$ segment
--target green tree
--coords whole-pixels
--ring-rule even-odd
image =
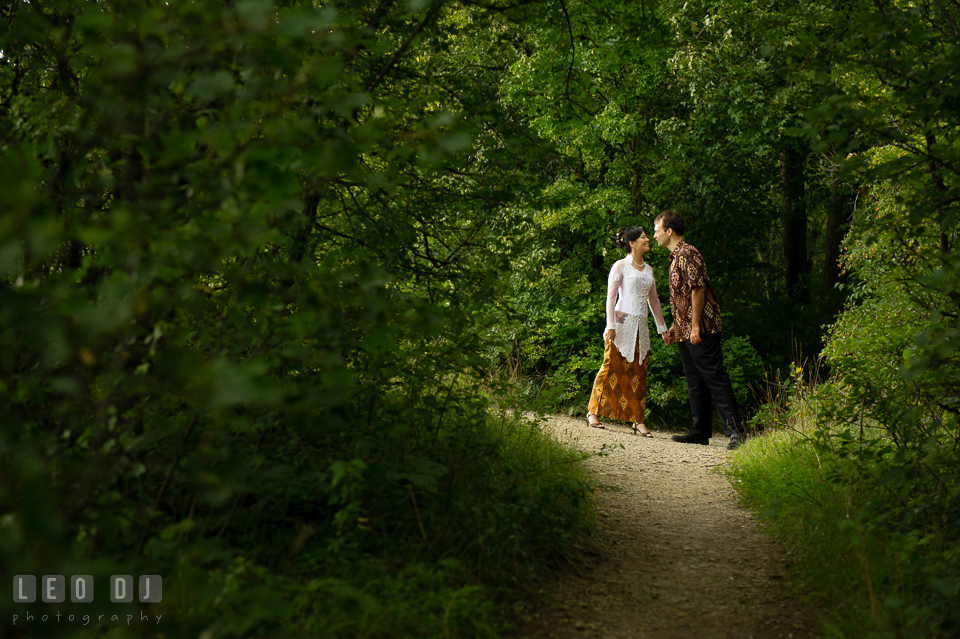
[[[556,450],[532,430],[514,442],[520,422],[494,418],[482,387],[493,351],[501,346],[504,308],[492,303],[521,244],[513,239],[536,180],[537,151],[523,128],[491,107],[489,80],[454,55],[469,26],[463,7],[442,2],[393,6],[364,1],[337,8],[253,0],[232,4],[62,0],[50,3],[12,1],[4,8],[0,45],[0,408],[0,554],[6,574],[166,574],[170,633],[273,634],[296,628],[322,633],[433,632],[417,617],[432,617],[467,637],[487,633],[493,622],[477,584],[502,582],[528,561],[556,554],[581,519],[587,485],[572,470],[552,471],[534,452]],[[434,593],[415,607],[405,583]],[[318,596],[334,602],[321,610],[312,603]],[[384,560],[397,548],[403,549],[396,564]]]
[[[807,353],[820,350],[819,324],[837,310],[836,259],[845,219],[853,208],[830,164],[822,167],[796,130],[805,109],[816,100],[811,76],[826,63],[810,50],[809,39],[795,33],[798,6],[783,10],[758,2],[591,4],[569,2],[552,8],[540,19],[526,19],[514,27],[515,61],[501,83],[503,103],[554,145],[559,156],[548,168],[552,183],[544,195],[553,203],[534,214],[539,227],[538,249],[525,263],[535,274],[521,276],[513,294],[535,329],[519,334],[520,353],[538,373],[553,371],[569,398],[581,402],[600,360],[603,298],[608,267],[620,255],[611,241],[617,226],[650,225],[654,216],[665,207],[680,209],[690,223],[687,238],[707,255],[729,335],[750,336],[768,362],[778,365],[788,363],[796,340]],[[810,274],[811,261],[820,257],[834,269],[822,277],[829,294],[809,300],[822,276]],[[655,367],[656,383],[671,388],[679,367]],[[666,257],[656,251],[651,256],[665,300]],[[768,44],[780,37],[789,44],[779,53]]]
[[[958,420],[958,317],[956,236],[958,169],[955,161],[960,142],[956,103],[960,13],[954,3],[859,2],[817,7],[817,20],[845,28],[815,43],[830,62],[829,71],[813,78],[828,96],[808,111],[801,129],[815,152],[828,154],[840,181],[859,185],[858,204],[845,244],[843,260],[850,298],[829,332],[825,353],[832,379],[817,391],[818,420],[825,428],[814,435],[818,454],[831,470],[826,479],[858,492],[855,518],[830,525],[877,542],[879,555],[863,554],[863,583],[856,586],[870,602],[865,618],[845,620],[867,636],[944,637],[955,635],[960,625],[956,609],[960,515],[957,498],[960,427]],[[816,516],[827,522],[827,507],[815,502]]]

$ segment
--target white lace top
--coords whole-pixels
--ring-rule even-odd
[[[646,263],[641,271],[633,265],[633,259],[631,255],[615,262],[608,277],[608,290],[606,304],[607,325],[604,332],[611,329],[615,331],[614,343],[623,357],[629,362],[634,360],[639,342],[639,360],[641,364],[650,348],[650,340],[647,325],[647,310],[648,306],[653,314],[659,335],[667,330],[663,317],[661,305],[658,297],[652,268]]]

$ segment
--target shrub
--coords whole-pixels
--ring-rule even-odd
[[[468,85],[407,84],[413,76],[439,74],[448,56],[398,55],[415,35],[435,43],[439,3],[419,16],[412,6],[357,2],[336,7],[264,2],[150,2],[59,0],[10,4],[0,34],[0,454],[0,562],[6,574],[159,574],[165,577],[164,601],[151,609],[169,619],[168,636],[276,636],[312,628],[343,635],[490,635],[497,591],[558,554],[590,517],[577,458],[551,445],[535,425],[517,418],[495,420],[481,383],[506,322],[497,296],[522,248],[507,241],[524,219],[514,212],[530,186],[518,162],[538,164],[536,144],[525,145],[524,160],[507,160],[524,131],[493,132],[487,117],[493,83],[476,78]],[[16,627],[19,635],[126,632],[103,622],[84,627]],[[437,94],[467,92],[479,110],[440,111]],[[114,613],[101,597],[89,611],[65,604],[63,614]],[[7,619],[15,604],[5,597],[0,608]],[[328,607],[315,605],[326,594],[335,602]]]

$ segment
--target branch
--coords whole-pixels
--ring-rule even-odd
[[[180,447],[175,456],[162,485],[155,499],[153,507],[153,511],[157,510],[165,492],[171,480],[183,452],[183,447]],[[184,445],[189,437],[199,420],[199,418],[195,413],[192,420],[183,438]],[[147,534],[150,529],[149,527],[144,527],[138,545],[138,554],[142,552],[144,544],[146,540]]]
[[[416,37],[436,15],[442,7],[442,2],[437,1],[427,14],[423,21],[417,26],[391,58],[375,77],[365,88],[365,92],[371,92],[382,80],[385,76],[395,65]]]
[[[535,4],[540,2],[543,0],[522,0],[518,2],[504,6],[500,6],[467,0],[463,0],[464,5],[476,7],[489,11],[504,12],[530,4]]]
[[[946,405],[940,402],[937,402],[937,406],[943,410],[956,415],[960,415],[960,410],[956,407]]]
[[[359,246],[365,247],[365,243],[360,239],[343,233],[335,229],[321,224],[317,224],[316,227],[318,229],[330,232],[332,234],[344,239],[350,240],[356,242]]]
[[[243,491],[245,490],[247,481],[249,477],[250,470],[248,469],[247,474],[244,478],[242,486],[225,523],[216,536],[219,540],[224,534],[232,522],[236,512],[237,511],[242,499],[245,495]],[[255,447],[251,461],[251,468],[255,462],[258,452],[265,434],[265,430],[261,430]]]
[[[935,0],[936,3],[940,8],[944,16],[950,24],[954,32],[954,36],[960,37],[960,31],[957,24],[949,13],[947,9],[940,0]]]
[[[911,144],[903,137],[898,137],[890,132],[889,127],[884,128],[876,127],[871,124],[864,118],[858,118],[854,113],[850,113],[850,118],[853,122],[859,124],[862,128],[890,141],[895,146],[927,160],[955,174],[960,174],[960,169],[950,165],[948,162],[927,152],[916,146]]]
[[[593,117],[593,113],[575,101],[570,94],[570,82],[575,62],[575,50],[576,46],[572,27],[572,23],[566,5],[565,0],[559,0],[562,9],[566,20],[567,24],[571,47],[571,53],[570,64],[567,71],[565,86],[565,94],[568,100],[589,115]]]

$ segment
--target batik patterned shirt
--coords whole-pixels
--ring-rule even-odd
[[[705,289],[703,310],[701,315],[700,328],[700,336],[722,332],[722,323],[719,306],[712,288],[706,266],[701,253],[694,247],[681,240],[670,254],[669,284],[670,304],[674,322],[675,336],[677,342],[689,340],[692,327],[693,308],[691,295],[694,288],[701,287]]]

